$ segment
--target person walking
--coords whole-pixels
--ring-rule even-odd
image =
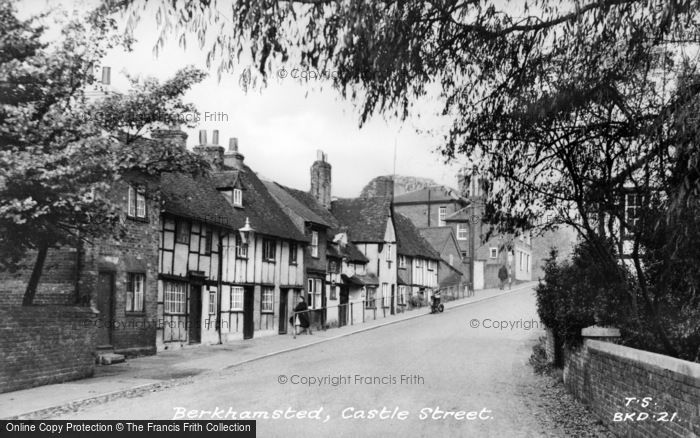
[[[311,335],[310,321],[309,317],[308,306],[303,296],[299,295],[297,304],[294,308],[295,316],[295,331],[296,335],[306,332]],[[297,327],[301,327],[301,332],[297,331]]]
[[[504,290],[504,288],[506,281],[509,277],[508,270],[505,265],[502,265],[499,270],[498,272],[498,276],[500,281],[500,290]]]

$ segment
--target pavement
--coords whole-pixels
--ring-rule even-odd
[[[160,352],[156,355],[130,359],[124,363],[106,366],[97,366],[94,377],[80,380],[0,394],[0,419],[41,419],[54,417],[59,413],[71,413],[88,406],[93,406],[123,398],[163,391],[183,385],[188,385],[208,375],[212,375],[253,362],[302,349],[306,349],[327,342],[417,318],[439,318],[429,314],[429,309],[425,307],[355,325],[321,331],[314,331],[312,335],[301,335],[294,339],[292,335],[274,335],[216,345],[204,345],[192,346],[177,350]],[[476,292],[474,296],[445,303],[446,314],[451,310],[530,288],[537,283],[531,282],[514,286],[512,290],[489,289]]]

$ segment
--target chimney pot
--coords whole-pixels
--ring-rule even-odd
[[[219,130],[213,130],[212,140],[212,144],[217,145],[219,144]]]
[[[101,81],[103,85],[110,85],[111,81],[111,67],[106,66],[102,68],[102,76]]]
[[[238,151],[238,139],[235,137],[231,137],[229,140],[229,151],[236,152]]]
[[[207,143],[207,131],[205,130],[200,130],[199,133],[199,141],[200,145],[206,145]]]

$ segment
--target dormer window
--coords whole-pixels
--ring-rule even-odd
[[[233,205],[237,207],[242,207],[242,190],[238,188],[234,188],[233,191]]]

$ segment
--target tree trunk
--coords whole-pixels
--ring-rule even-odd
[[[34,300],[45,262],[48,250],[48,245],[43,245],[39,248],[37,256],[24,296],[22,306],[28,306],[32,305]]]

